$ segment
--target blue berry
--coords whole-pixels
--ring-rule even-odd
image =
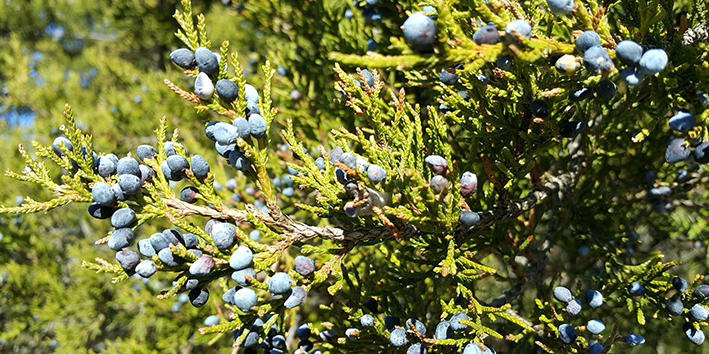
[[[374,88],[375,86],[375,82],[373,74],[367,69],[363,69],[365,70],[362,70],[362,74],[366,83],[370,88]]]
[[[417,12],[409,16],[402,26],[402,29],[405,41],[414,49],[423,52],[431,52],[436,41],[436,37],[437,31],[435,22],[432,19],[421,12]]]
[[[345,332],[345,336],[346,336],[348,340],[355,340],[359,339],[359,335],[360,333],[358,329],[356,328],[348,328]]]
[[[261,235],[259,230],[252,230],[249,234],[249,238],[255,241],[259,241]]]
[[[682,302],[679,298],[670,298],[666,303],[666,308],[668,312],[672,315],[679,315],[683,313],[684,307],[683,303]]]
[[[541,99],[536,99],[531,102],[529,107],[531,112],[535,117],[544,118],[548,117],[550,112],[549,111],[549,107],[546,101]]]
[[[394,330],[395,326],[396,326],[400,325],[400,321],[399,317],[391,315],[387,315],[384,319],[385,327],[390,331]]]
[[[615,50],[616,52],[616,57],[623,63],[627,65],[636,66],[638,65],[641,59],[643,54],[643,50],[642,46],[631,40],[624,40],[619,42]]]
[[[271,277],[269,281],[269,291],[274,294],[283,294],[287,292],[291,289],[292,283],[292,279],[287,273],[283,272],[278,272]]]
[[[570,121],[565,123],[560,126],[559,131],[560,136],[567,138],[573,138],[577,136],[585,127],[585,123],[582,121]]]
[[[348,167],[352,169],[356,168],[356,158],[353,153],[346,152],[341,155],[339,161]]]
[[[362,305],[372,313],[377,313],[378,311],[378,302],[376,299],[372,298],[368,298]]]
[[[496,353],[493,349],[478,343],[472,342],[474,343],[469,343],[464,349],[463,354],[494,354]]]
[[[709,285],[703,284],[699,284],[695,289],[693,293],[693,296],[700,299],[706,299],[709,295]]]
[[[695,329],[694,325],[690,322],[685,322],[682,328],[684,332],[687,337],[693,344],[700,345],[704,342],[705,338],[704,332],[700,329]]]
[[[683,161],[688,158],[691,152],[690,148],[684,144],[685,140],[681,138],[674,138],[670,140],[670,141],[666,149],[665,154],[665,158],[666,162],[670,163],[674,163],[678,162]]]
[[[113,227],[118,229],[130,226],[136,219],[136,213],[130,208],[120,208],[114,212],[111,218],[111,224]]]
[[[680,108],[679,112],[669,119],[669,124],[670,128],[676,131],[681,132],[686,132],[692,129],[696,123],[696,119],[689,110],[681,109]]]
[[[583,58],[584,64],[589,71],[596,74],[606,74],[610,72],[614,69],[614,65],[607,51],[603,47],[599,46],[594,46],[589,48],[584,52],[584,56]]]
[[[499,57],[496,61],[496,67],[502,70],[509,71],[514,63],[514,59],[510,56],[507,55]]]
[[[224,223],[219,223],[213,226],[211,230],[211,234],[213,242],[218,249],[222,250],[230,248],[233,245],[236,234],[236,229],[234,225],[230,223],[222,222]]]
[[[217,142],[215,142],[215,149],[218,153],[219,155],[223,157],[228,158],[231,153],[232,152],[236,150],[236,144],[234,143],[226,145],[223,145]]]
[[[591,333],[595,334],[599,334],[605,330],[605,325],[602,321],[593,319],[589,320],[586,327],[589,331]]]
[[[683,293],[687,290],[689,286],[688,282],[684,279],[680,277],[676,277],[672,279],[672,284],[675,289],[681,293]]]
[[[469,318],[467,314],[463,312],[461,312],[453,315],[449,321],[451,329],[455,331],[459,331],[463,330],[469,326],[466,324],[460,323],[459,320],[469,320]]]
[[[580,64],[575,56],[567,54],[558,58],[555,63],[555,67],[557,71],[563,74],[570,75],[574,74],[580,67]]]
[[[599,291],[590,289],[592,290],[590,290],[586,291],[585,295],[586,301],[589,305],[591,308],[595,308],[600,307],[603,303],[603,296]]]
[[[601,46],[600,37],[596,32],[591,30],[587,30],[582,33],[575,41],[576,50],[580,53],[584,53],[590,48],[596,46]]]
[[[196,63],[201,73],[205,73],[205,75],[211,75],[218,71],[219,67],[219,63],[216,55],[208,49],[204,47],[200,47],[195,50],[195,57]]]
[[[459,181],[460,185],[461,192],[461,196],[465,198],[469,197],[476,192],[478,182],[476,174],[468,171],[465,171],[462,175]]]
[[[249,122],[246,118],[242,117],[238,117],[233,121],[232,125],[237,128],[238,136],[243,139],[246,140],[250,138],[251,134],[251,130]]]
[[[55,138],[52,144],[52,149],[55,154],[60,157],[64,157],[65,155],[61,147],[63,147],[68,151],[73,151],[73,145],[70,140],[64,137],[58,137],[56,138]]]
[[[436,174],[442,175],[447,172],[448,164],[447,160],[441,156],[437,155],[429,155],[424,160],[428,167]]]
[[[451,68],[449,69],[445,69],[440,73],[439,77],[439,81],[444,84],[447,85],[453,85],[458,81],[459,77],[458,75],[448,70],[454,70]]]
[[[381,182],[385,179],[387,174],[385,170],[380,166],[376,164],[371,164],[367,169],[367,177],[373,182],[377,183]]]
[[[360,324],[364,327],[373,327],[374,325],[374,318],[373,316],[369,314],[364,314],[360,319]]]
[[[221,79],[216,82],[215,88],[219,96],[224,100],[228,102],[233,102],[238,96],[238,85],[234,82],[230,80],[226,79]]]
[[[637,86],[641,84],[643,80],[643,75],[637,71],[634,67],[627,67],[619,71],[619,74],[621,78],[627,85],[632,86]]]
[[[239,136],[238,128],[231,124],[223,122],[218,122],[211,128],[211,133],[214,137],[217,142],[222,145],[228,145],[236,142],[236,141]]]
[[[252,250],[248,247],[241,244],[232,254],[230,258],[229,263],[232,268],[236,270],[240,270],[248,267],[252,262],[253,258],[253,254]]]
[[[469,227],[475,225],[480,219],[480,218],[479,214],[473,211],[463,211],[459,216],[459,222],[463,225]]]
[[[99,219],[103,219],[110,218],[115,211],[115,209],[111,207],[99,205],[98,203],[93,203],[89,205],[88,210],[89,214],[93,217]]]
[[[575,328],[570,325],[566,324],[563,324],[558,327],[558,336],[560,340],[566,344],[570,344],[575,341],[577,337],[577,333],[575,329]]]
[[[569,14],[573,12],[574,6],[574,0],[547,0],[546,2],[551,12],[557,14]]]
[[[487,44],[496,44],[500,42],[500,36],[495,24],[491,22],[477,30],[473,35],[473,40],[476,44],[480,45]]]
[[[235,271],[233,272],[231,277],[236,283],[242,286],[249,286],[251,285],[251,281],[247,280],[246,276],[250,277],[250,278],[254,279],[256,276],[255,270],[252,268],[247,268],[241,270]]]
[[[163,149],[168,157],[178,154],[176,148],[182,149],[184,151],[185,155],[189,155],[189,153],[186,148],[179,143],[172,141],[168,141],[164,143]]]
[[[107,243],[108,247],[114,250],[119,250],[123,248],[128,247],[133,241],[135,237],[133,231],[129,228],[119,228],[112,232]]]
[[[116,173],[116,162],[113,160],[104,156],[99,158],[98,168],[98,172],[101,177],[107,178],[112,175]]]
[[[257,114],[252,114],[249,118],[248,123],[249,121],[250,134],[256,138],[261,138],[266,135],[268,127],[267,123],[261,115]]]
[[[146,182],[152,182],[152,181],[156,174],[153,168],[143,164],[142,163],[139,167],[141,172],[141,176],[139,180],[139,186],[141,186]]]
[[[391,331],[389,339],[392,345],[399,347],[404,346],[407,342],[406,336],[406,332],[407,331],[402,328],[397,328],[392,331]]]
[[[258,301],[258,297],[255,291],[249,288],[242,288],[237,291],[234,296],[234,303],[241,311],[246,312],[250,311],[251,308],[256,305]]]
[[[595,343],[589,347],[589,354],[601,354],[604,348],[602,344],[600,343]]]
[[[450,188],[450,185],[447,179],[441,175],[437,175],[432,178],[430,182],[430,186],[432,190],[435,194],[438,194],[442,192],[442,191]]]
[[[299,326],[297,330],[296,331],[296,335],[299,339],[304,340],[308,340],[311,334],[311,330],[308,324],[304,324],[300,326]]]
[[[192,305],[197,308],[204,306],[207,302],[209,298],[209,293],[208,289],[204,288],[193,288],[188,294],[189,300]]]
[[[613,98],[616,94],[617,88],[616,84],[612,81],[608,80],[601,80],[596,86],[594,90],[597,96],[598,97],[605,100],[609,100]]]
[[[116,169],[118,176],[126,174],[133,175],[137,177],[141,175],[138,161],[131,157],[125,157],[120,159],[116,165]]]
[[[573,298],[571,291],[567,288],[562,286],[557,286],[553,291],[553,295],[555,299],[562,302],[567,303],[572,302]]]
[[[294,188],[290,187],[289,187],[282,189],[282,194],[286,197],[292,197],[294,194]]]
[[[653,75],[660,72],[665,69],[668,63],[668,57],[665,51],[661,49],[652,49],[647,51],[643,54],[639,63],[640,72],[646,75]]]
[[[449,339],[447,338],[452,335],[452,332],[450,328],[450,324],[449,321],[443,320],[436,326],[436,329],[434,335],[434,339],[441,340]]]
[[[194,92],[200,99],[204,100],[208,100],[212,98],[215,90],[214,84],[206,73],[200,72],[195,80],[194,87]]]
[[[245,87],[244,93],[244,97],[247,103],[252,105],[250,106],[247,105],[247,109],[248,108],[254,112],[250,112],[252,113],[258,113],[258,109],[257,106],[259,101],[259,97],[258,92],[256,88],[249,84],[246,84]],[[253,111],[254,106],[256,107],[256,111]]]
[[[645,289],[640,283],[636,282],[632,282],[627,288],[628,289],[628,293],[632,296],[641,296],[645,293]]]
[[[190,167],[187,159],[179,155],[172,155],[166,159],[167,166],[173,176],[184,176],[186,170]]]
[[[409,318],[406,322],[406,328],[411,331],[414,327],[420,334],[425,335],[426,333],[426,328],[424,324],[420,321],[418,319]],[[410,323],[413,323],[413,327],[412,327]]]
[[[135,268],[135,272],[144,278],[148,278],[152,276],[157,270],[155,263],[151,260],[144,260],[138,264]]]
[[[306,296],[306,292],[301,286],[296,286],[289,290],[286,295],[286,299],[284,302],[284,306],[289,309],[299,306],[304,302]]]
[[[638,334],[630,333],[632,334],[628,334],[625,338],[626,342],[627,343],[631,346],[636,346],[644,343],[645,339],[641,336]]]
[[[251,164],[250,160],[241,151],[235,150],[229,153],[229,160],[233,168],[239,171],[246,171],[250,168]]]
[[[220,322],[220,320],[218,316],[214,315],[211,315],[207,317],[204,322],[204,325],[208,327],[218,325]]]
[[[194,52],[187,48],[179,48],[170,53],[170,60],[175,64],[184,69],[192,69],[198,64],[196,64]]]
[[[170,243],[170,240],[165,234],[161,233],[155,233],[149,237],[150,243],[156,253],[163,249],[168,248]]]
[[[141,179],[131,174],[126,174],[122,175],[119,175],[117,179],[117,184],[120,188],[123,194],[127,196],[132,195],[138,192],[141,186]]]
[[[508,24],[505,29],[506,37],[505,37],[508,42],[513,44],[522,45],[518,40],[511,32],[515,32],[523,37],[527,39],[531,39],[532,29],[531,25],[527,22],[523,20],[519,19],[518,20],[514,20],[509,23]]]
[[[694,320],[701,321],[705,321],[709,316],[705,307],[700,304],[695,304],[694,306],[690,308],[689,312],[691,316]]]
[[[150,239],[143,239],[137,242],[137,244],[139,252],[143,255],[147,257],[151,257],[156,254],[156,252],[150,242]]]
[[[116,253],[115,257],[118,262],[121,266],[123,268],[127,271],[133,271],[137,265],[140,261],[139,254],[131,250],[121,250]]]
[[[181,257],[175,254],[168,248],[164,248],[158,252],[158,256],[161,261],[166,265],[170,267],[176,267],[181,265],[186,261]]]
[[[209,274],[214,268],[216,264],[214,259],[209,256],[201,256],[194,262],[190,266],[189,271],[191,275],[198,276],[205,276]]]
[[[587,99],[591,97],[593,93],[593,92],[590,88],[584,87],[579,89],[569,91],[568,98],[570,101],[575,102],[579,102]]]
[[[191,169],[195,176],[203,179],[207,177],[210,171],[210,167],[208,162],[202,156],[198,155],[194,155],[190,160]]]
[[[421,343],[417,343],[410,345],[407,350],[406,354],[426,354],[427,352],[425,348],[426,347],[423,347]]]
[[[112,191],[116,200],[119,201],[124,201],[126,200],[126,196],[122,189],[121,190],[120,184],[117,183],[113,185],[112,184],[111,189]],[[125,176],[130,176],[132,175],[122,175]],[[135,177],[135,176],[131,176],[133,177]]]
[[[299,255],[294,259],[294,265],[296,272],[300,274],[301,276],[306,277],[310,275],[314,272],[315,268],[315,264],[314,264],[313,260],[307,257]]]
[[[567,313],[568,313],[573,316],[578,315],[582,309],[582,305],[580,301],[577,299],[570,301],[567,305],[566,309]]]

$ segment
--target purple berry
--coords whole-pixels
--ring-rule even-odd
[[[465,171],[462,175],[459,181],[461,190],[461,195],[465,198],[469,197],[476,192],[478,182],[476,174],[468,171]]]
[[[441,156],[437,155],[430,155],[425,158],[425,162],[432,172],[439,175],[443,175],[447,172],[448,164],[447,160]]]

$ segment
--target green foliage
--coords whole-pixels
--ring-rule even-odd
[[[0,42],[13,49],[0,54],[8,94],[0,98],[4,109],[29,106],[38,116],[32,129],[17,127],[2,140],[17,144],[21,134],[31,135],[33,152],[20,146],[20,156],[0,157],[10,178],[29,183],[0,191],[5,207],[0,207],[0,248],[4,298],[0,298],[1,349],[49,351],[51,338],[58,341],[57,351],[202,352],[228,351],[233,331],[264,319],[263,330],[276,325],[295,349],[295,327],[310,322],[316,337],[327,329],[337,329],[336,338],[315,342],[322,352],[401,352],[390,344],[383,314],[422,320],[429,329],[426,335],[410,330],[409,342],[421,342],[430,353],[459,353],[468,343],[483,343],[509,353],[527,353],[535,347],[550,353],[584,353],[592,338],[623,352],[626,333],[643,334],[649,346],[689,352],[692,343],[672,340],[685,318],[666,314],[664,303],[675,294],[670,281],[677,274],[691,280],[688,295],[703,282],[707,270],[707,165],[693,162],[670,164],[663,159],[668,137],[687,137],[692,147],[709,138],[708,113],[697,92],[709,92],[706,37],[688,35],[706,28],[707,4],[663,1],[577,1],[572,15],[552,15],[544,1],[380,2],[374,7],[383,19],[371,21],[357,3],[327,0],[299,4],[278,0],[205,5],[199,10],[185,0],[170,19],[175,4],[126,4],[116,9],[87,3],[47,5],[36,1],[14,7],[34,23],[21,26],[4,11]],[[172,312],[169,308],[190,277],[189,265],[198,259],[181,244],[169,250],[186,261],[173,267],[152,256],[159,272],[143,286],[114,261],[103,245],[111,234],[106,222],[87,220],[85,212],[18,216],[92,201],[91,188],[95,182],[116,183],[95,173],[93,155],[124,154],[147,142],[160,152],[143,162],[158,172],[138,193],[117,205],[135,210],[138,222],[131,226],[141,239],[170,226],[199,236],[199,250],[216,260],[212,272],[198,281],[213,294],[205,307]],[[217,78],[234,81],[244,93],[247,82],[260,90],[258,107],[268,126],[266,137],[237,139],[238,148],[250,159],[251,168],[237,172],[215,153],[202,131],[205,123],[215,120],[230,122],[247,114],[244,94],[233,102],[199,98],[190,87],[199,70],[176,70],[167,61],[170,47],[206,47],[220,54]],[[595,30],[613,58],[616,44],[625,38],[665,49],[671,61],[667,69],[634,87],[623,84],[617,67],[602,76],[583,68],[561,74],[553,64],[561,54],[575,54],[573,40],[584,30]],[[250,280],[260,302],[248,312],[220,301],[229,284],[231,248],[220,249],[202,226],[208,217],[235,222],[237,242],[252,249],[257,277]],[[433,53],[417,53],[404,42],[400,27],[407,16],[425,5],[435,5],[437,40]],[[174,184],[161,173],[167,141],[180,142],[177,154],[188,159],[197,152],[210,162],[211,173],[204,180],[187,171],[185,180]],[[531,40],[512,32],[519,44],[477,45],[471,38],[480,25],[491,21],[500,29],[520,17],[534,25]],[[589,288],[604,294],[604,306],[573,316],[551,297],[553,287],[567,285],[579,300]],[[268,294],[268,277],[282,270],[309,293],[303,306],[286,309],[282,298]],[[385,169],[387,177],[377,184],[364,171],[328,158],[335,145]],[[568,93],[583,87],[594,88],[602,78],[618,83],[618,93],[610,100],[569,101]],[[462,311],[468,315],[467,328],[446,339],[432,338],[437,322]],[[424,161],[426,155],[440,155],[450,164],[443,174],[451,184],[437,194],[431,187],[434,174]],[[672,132],[665,122],[680,109],[688,109],[698,118],[696,127],[687,133]],[[75,146],[61,158],[54,154],[47,138],[62,121],[60,130]],[[370,330],[358,327],[366,299],[377,298],[381,311]],[[307,278],[294,271],[294,257],[301,252],[315,260],[318,270]],[[107,19],[106,36],[118,36],[109,42],[72,18]],[[465,198],[458,181],[465,170],[478,174],[478,193]],[[38,34],[51,21],[65,23],[68,34],[59,42]],[[565,322],[577,328],[581,336],[569,346],[558,340],[558,327]],[[568,121],[585,121],[586,129],[574,139],[564,138],[558,128]],[[609,328],[598,337],[586,333],[585,324],[591,318],[602,319]],[[542,97],[550,106],[549,117],[534,117],[528,104]],[[461,64],[456,85],[439,83],[440,71]],[[295,192],[291,197],[274,181],[292,169]],[[198,203],[179,201],[178,191],[188,185],[198,188]],[[457,221],[464,210],[478,211],[481,220],[471,227]],[[209,313],[220,316],[221,324],[194,330]],[[626,287],[635,281],[647,289],[643,296],[630,296]],[[510,71],[494,67],[501,56],[515,58]],[[32,197],[10,207],[14,194],[25,188]],[[358,341],[341,336],[348,327],[359,328]],[[345,189],[337,179],[340,169],[352,183]],[[366,52],[368,38],[377,39],[379,50]],[[234,192],[217,187],[235,177]],[[53,60],[29,59],[37,49]],[[243,331],[234,341],[237,350],[250,331]],[[689,171],[686,182],[674,178],[680,169]],[[368,85],[363,69],[372,71],[375,85]],[[83,80],[93,67],[97,74],[87,86]],[[288,97],[293,88],[303,93],[299,101]],[[85,40],[78,54],[70,39]],[[668,195],[656,196],[659,187],[672,187]],[[687,304],[709,302],[684,295]],[[326,159],[322,170],[316,164],[317,153]],[[258,242],[247,235],[256,229],[262,236]],[[287,68],[287,75],[276,74],[275,65]],[[43,82],[29,75],[33,66]]]

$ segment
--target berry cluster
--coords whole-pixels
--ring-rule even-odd
[[[574,298],[570,290],[562,285],[553,289],[553,296],[556,300],[566,304],[566,311],[569,315],[574,316],[578,315],[582,309],[582,304],[580,300]],[[558,327],[558,339],[567,345],[575,342],[578,335],[577,330],[571,325],[564,323]],[[603,306],[604,300],[602,293],[593,289],[585,291],[585,298],[586,304],[593,309]],[[599,335],[606,329],[606,325],[601,321],[597,319],[592,319],[587,322],[585,329],[595,336]],[[634,333],[630,333],[625,338],[625,342],[632,346],[636,346],[644,343],[645,339],[641,336]],[[629,288],[629,292],[632,294],[645,292],[643,287],[637,283],[633,283]],[[596,343],[589,347],[589,353],[600,353],[605,349],[601,343]]]
[[[402,347],[408,345],[406,354],[425,354],[426,350],[423,339],[426,337],[427,329],[424,323],[417,319],[413,318],[408,318],[402,326],[400,317],[392,315],[385,315],[383,319],[376,315],[378,312],[378,302],[375,298],[370,298],[364,302],[363,307],[370,312],[361,316],[359,321],[362,329],[351,327],[345,331],[345,335],[348,340],[358,340],[363,335],[374,330],[375,325],[375,321],[383,321],[384,327],[389,333],[389,340],[390,344],[396,347]],[[433,335],[433,339],[438,340],[443,340],[457,338],[468,328],[468,325],[460,321],[470,321],[468,315],[464,312],[460,312],[451,316],[449,320],[444,319],[438,323]],[[494,350],[479,343],[470,343],[465,348],[463,354],[495,354]],[[413,339],[419,341],[409,344],[409,341]]]

